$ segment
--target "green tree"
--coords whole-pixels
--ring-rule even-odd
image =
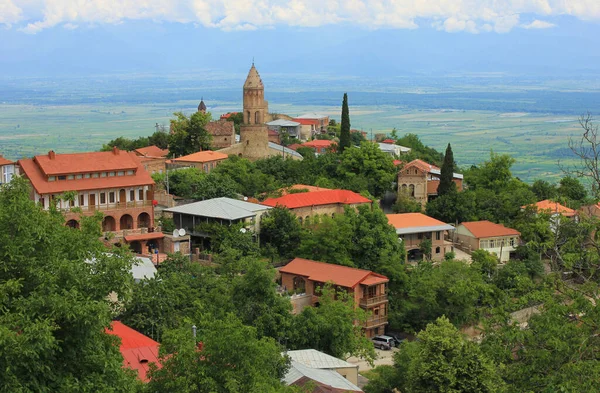
[[[395,203],[392,207],[394,213],[402,213],[421,212],[422,208],[421,204],[412,197],[406,192],[399,190],[397,198]]]
[[[174,112],[175,119],[171,119],[171,128],[172,132],[169,138],[169,157],[179,157],[191,154],[200,151],[211,149],[212,135],[207,132],[205,127],[211,119],[211,113],[196,112],[189,117],[185,116],[182,112]]]
[[[379,198],[383,196],[385,192],[391,190],[397,173],[393,161],[392,157],[380,150],[377,144],[369,142],[364,142],[358,147],[351,147],[345,150],[341,157],[336,170],[338,179],[343,187],[358,192],[368,191],[372,195]]]
[[[281,186],[274,177],[259,170],[256,164],[244,158],[232,155],[226,160],[217,166],[210,174],[228,177],[238,184],[238,193],[247,196],[260,197],[264,197],[263,193],[268,193],[277,190]]]
[[[286,208],[278,206],[272,209],[266,214],[261,217],[261,231],[260,235],[263,246],[270,245],[276,249],[278,254],[282,258],[290,258],[295,256],[297,250],[300,245],[302,228],[296,216]]]
[[[534,181],[532,185],[532,191],[536,196],[539,201],[549,199],[554,199],[558,194],[556,185],[544,180],[539,179]]]
[[[111,322],[112,309],[106,296],[114,290],[121,302],[126,301],[132,281],[129,270],[133,261],[130,255],[117,250],[108,256],[99,238],[99,217],[82,218],[80,229],[73,229],[64,225],[65,218],[55,210],[46,211],[29,199],[30,191],[28,183],[22,177],[0,187],[0,293],[0,392],[86,392],[99,391],[132,392],[136,390],[137,383],[133,374],[123,370],[117,338],[104,332]]]
[[[243,114],[242,112],[239,112],[235,113],[231,113],[231,115],[225,120],[233,122],[234,124],[235,133],[239,135],[240,133],[240,127],[243,122]]]
[[[444,161],[441,167],[441,172],[439,185],[437,190],[438,196],[442,196],[448,193],[456,192],[456,185],[453,180],[455,170],[454,165],[454,159],[452,149],[449,142],[444,156]]]
[[[340,154],[343,154],[345,150],[351,146],[350,126],[350,120],[348,102],[347,93],[344,93],[342,105],[341,123],[340,134],[340,141],[338,145],[338,150]]]
[[[401,350],[394,355],[394,361],[399,374],[400,386],[401,391],[409,393],[441,393],[470,392],[475,393],[488,392],[493,393],[505,391],[505,386],[494,363],[482,353],[478,345],[466,339],[450,322],[447,318],[442,317],[437,319],[434,323],[428,324],[426,329],[418,334],[419,341],[403,344]]]
[[[570,207],[578,208],[585,200],[587,197],[587,192],[583,184],[577,179],[573,177],[567,176],[561,179],[557,191],[559,196],[566,198],[569,203]]]
[[[425,238],[419,244],[419,249],[423,255],[425,260],[431,260],[432,252],[432,243],[431,239]]]
[[[421,159],[431,164],[439,166],[442,164],[443,158],[443,154],[432,148],[424,145],[417,135],[409,133],[398,139],[396,144],[411,148],[411,152],[408,154],[403,156],[403,160],[409,162],[415,159]]]

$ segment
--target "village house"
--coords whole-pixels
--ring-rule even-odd
[[[312,134],[317,133],[326,133],[329,125],[329,116],[319,114],[315,113],[306,113],[296,117],[291,120],[299,122],[303,125],[310,125]]]
[[[513,255],[520,240],[520,232],[511,228],[485,220],[486,221],[465,222],[461,223],[456,229],[455,234],[455,240],[459,243],[461,248],[471,251],[482,249],[496,255],[502,263],[508,261]]]
[[[160,173],[164,173],[166,169],[167,156],[170,150],[166,149],[161,149],[155,145],[137,149],[133,150],[139,158],[145,170],[151,174]]]
[[[419,159],[415,159],[404,166],[398,173],[398,194],[402,193],[412,197],[421,204],[423,209],[429,200],[436,197],[440,179],[441,169],[437,167]],[[454,173],[452,177],[458,191],[462,191],[463,187],[463,174]]]
[[[564,217],[573,218],[577,216],[577,212],[573,209],[571,209],[556,202],[545,199],[547,200],[540,201],[530,205],[521,206],[521,209],[526,209],[530,207],[534,209],[538,212],[542,212],[550,215],[554,217],[559,215]]]
[[[0,185],[5,184],[11,181],[13,177],[17,172],[16,164],[12,161],[7,159],[0,155]]]
[[[287,194],[281,197],[275,198],[269,198],[262,202],[263,205],[274,207],[279,206],[288,208],[302,222],[310,217],[317,215],[325,215],[333,217],[337,214],[343,214],[346,206],[353,208],[365,204],[372,204],[371,200],[358,194],[348,190],[338,190],[326,190],[296,193]]]
[[[205,173],[209,173],[221,163],[228,158],[228,155],[219,152],[207,150],[198,152],[188,155],[172,159],[167,164],[170,169],[194,167]]]
[[[229,147],[236,143],[235,140],[236,135],[235,132],[235,125],[233,121],[229,121],[225,119],[221,119],[216,121],[212,121],[206,124],[205,128],[207,132],[212,136],[212,140],[211,144],[212,148],[217,149],[221,149]]]
[[[282,288],[293,293],[291,300],[293,308],[293,313],[300,313],[305,306],[318,306],[321,288],[330,282],[337,291],[346,291],[353,298],[356,307],[360,307],[368,312],[369,316],[364,326],[366,337],[372,337],[385,332],[385,327],[388,323],[388,305],[387,288],[388,278],[384,276],[370,271],[332,264],[314,261],[300,258],[296,258],[279,270]]]
[[[159,359],[159,343],[131,328],[119,321],[113,321],[109,329],[106,329],[106,333],[119,337],[121,342],[119,349],[123,357],[123,367],[132,369],[137,372],[138,378],[143,382],[149,382],[148,372],[150,368],[150,364],[153,363],[160,369],[162,366]]]
[[[454,251],[451,242],[444,240],[449,231],[456,229],[452,226],[421,213],[404,213],[402,214],[387,214],[388,221],[395,229],[398,236],[399,240],[403,242],[407,255],[407,261],[418,261],[424,259],[420,245],[425,240],[431,240],[431,259],[435,261],[440,261],[444,260],[445,254]]]
[[[274,131],[278,136],[285,132],[288,135],[293,138],[302,139],[301,130],[301,124],[298,122],[282,119],[278,119],[266,123],[268,127],[269,131]],[[279,141],[274,141],[272,142],[279,143]]]
[[[307,147],[313,150],[317,156],[321,154],[325,154],[329,151],[335,151],[336,145],[337,147],[337,142],[330,140],[320,140],[316,139],[311,141],[305,142],[300,145],[303,147]]]
[[[302,350],[297,350],[287,351],[286,353],[292,361],[296,362],[314,369],[335,371],[353,384],[358,384],[358,365],[350,363],[314,349],[304,349]]]
[[[381,142],[376,144],[378,145],[378,146],[381,151],[393,157],[398,157],[404,154],[408,154],[411,150],[410,148],[394,144],[395,143],[389,143]]]

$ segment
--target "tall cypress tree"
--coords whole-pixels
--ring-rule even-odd
[[[340,139],[338,149],[341,154],[347,148],[351,146],[350,127],[350,121],[348,103],[347,97],[347,93],[344,93],[342,106],[341,121],[341,126]]]
[[[456,191],[456,185],[453,181],[454,165],[454,161],[453,154],[450,143],[449,143],[446,150],[443,163],[441,169],[440,181],[437,192],[439,197],[440,196]]]

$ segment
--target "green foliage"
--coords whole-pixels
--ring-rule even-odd
[[[363,134],[360,132],[352,132],[350,133],[351,145],[354,146],[360,146],[362,143],[363,142],[367,141]]]
[[[577,208],[582,205],[582,204],[588,196],[587,191],[582,183],[578,179],[568,176],[561,179],[558,187],[557,192],[559,196],[565,198],[567,201],[567,205],[572,208]]]
[[[359,356],[370,361],[374,360],[376,356],[373,345],[363,334],[361,326],[366,320],[368,316],[365,311],[360,308],[355,307],[353,296],[345,291],[335,291],[329,284],[322,288],[319,299],[319,308],[307,307],[298,315],[294,319],[288,345],[291,349],[302,349],[311,348],[319,350],[336,357],[344,359],[351,356]]]
[[[196,112],[189,117],[185,116],[182,112],[174,112],[175,119],[171,119],[171,128],[172,132],[169,137],[169,157],[180,157],[204,150],[209,150],[211,147],[212,135],[207,132],[205,128],[208,123],[211,119],[211,113]]]
[[[392,184],[396,176],[396,169],[393,163],[392,157],[380,150],[376,143],[364,142],[358,147],[351,147],[345,150],[341,157],[337,170],[337,174],[344,187],[357,192],[367,191],[372,195],[376,197],[382,197],[384,193],[392,188]]]
[[[340,154],[343,154],[345,150],[351,146],[351,142],[350,129],[351,128],[350,121],[347,93],[344,93],[342,105],[341,121],[340,136],[340,141],[338,145],[338,150]]]
[[[416,134],[409,133],[396,141],[396,144],[402,146],[411,148],[411,152],[403,157],[403,158],[407,163],[415,159],[420,159],[431,164],[438,166],[442,165],[443,158],[443,154],[432,148],[424,145]]]
[[[236,198],[238,193],[239,187],[237,183],[227,176],[221,176],[213,171],[208,174],[194,167],[173,170],[169,170],[168,177],[169,192],[179,197],[201,200],[222,197]],[[163,174],[158,174],[153,177],[162,187],[166,189],[167,183],[167,177]]]
[[[534,181],[531,188],[533,193],[534,193],[539,201],[549,199],[553,199],[557,197],[558,193],[556,185],[551,183],[547,181],[538,179]]]
[[[455,170],[454,165],[455,165],[454,160],[453,153],[449,142],[444,156],[444,160],[441,169],[440,182],[437,190],[438,196],[442,196],[456,191],[456,185],[453,180]]]
[[[286,208],[282,207],[275,207],[261,217],[261,232],[260,234],[262,246],[273,246],[281,258],[290,258],[294,257],[300,244],[302,228],[296,216]]]
[[[112,291],[118,294],[119,301],[126,301],[132,281],[128,271],[132,263],[131,256],[117,250],[111,255],[106,254],[99,239],[99,217],[82,218],[80,231],[64,226],[64,217],[56,211],[44,211],[29,198],[30,190],[26,181],[19,177],[0,188],[0,324],[0,390],[4,392],[29,392],[33,391],[82,392],[107,391],[132,392],[136,390],[137,383],[132,375],[122,369],[122,361],[116,338],[103,332],[111,322],[111,305],[105,297]],[[85,263],[93,259],[96,263]]]
[[[136,139],[131,139],[123,137],[119,137],[103,145],[101,151],[109,151],[116,147],[121,150],[130,151],[137,149],[154,145],[162,149],[168,149],[168,141],[169,135],[166,133],[161,131],[157,131],[148,137],[140,137]]]
[[[432,248],[432,243],[431,239],[425,238],[419,243],[419,249],[425,258],[427,260],[431,260]]]
[[[225,120],[230,121],[234,123],[234,125],[235,133],[239,135],[240,133],[240,126],[243,122],[243,113],[241,112],[237,112],[239,113],[232,114]]]
[[[398,193],[397,199],[395,203],[392,207],[393,213],[401,213],[422,212],[422,205],[407,193],[400,190]]]
[[[272,192],[278,189],[280,185],[273,176],[262,172],[257,167],[257,165],[244,158],[236,156],[230,156],[229,159],[224,161],[211,171],[212,175],[227,177],[234,181],[238,185],[237,190],[240,194],[247,196],[259,197],[264,193]]]

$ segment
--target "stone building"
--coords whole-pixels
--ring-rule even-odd
[[[170,160],[168,164],[169,169],[194,167],[206,173],[210,173],[215,168],[222,162],[228,158],[228,155],[215,151],[206,150],[208,151],[202,151],[181,157]]]
[[[229,147],[235,144],[235,126],[232,121],[222,120],[212,121],[207,124],[205,128],[208,133],[212,136],[212,140],[211,144],[213,149],[221,149]]]
[[[285,149],[273,143],[269,143],[268,130],[266,123],[270,118],[268,111],[268,103],[264,97],[264,85],[257,70],[253,63],[243,87],[243,123],[240,127],[240,142],[226,148],[219,150],[221,153],[238,155],[252,160],[256,160],[277,155],[285,155]],[[301,155],[287,154],[293,159],[301,159]]]
[[[412,197],[421,204],[424,209],[428,201],[437,196],[437,190],[439,185],[441,172],[440,168],[419,159],[415,159],[404,166],[398,173],[398,194],[403,193]],[[463,174],[454,173],[452,177],[458,191],[462,191]]]

